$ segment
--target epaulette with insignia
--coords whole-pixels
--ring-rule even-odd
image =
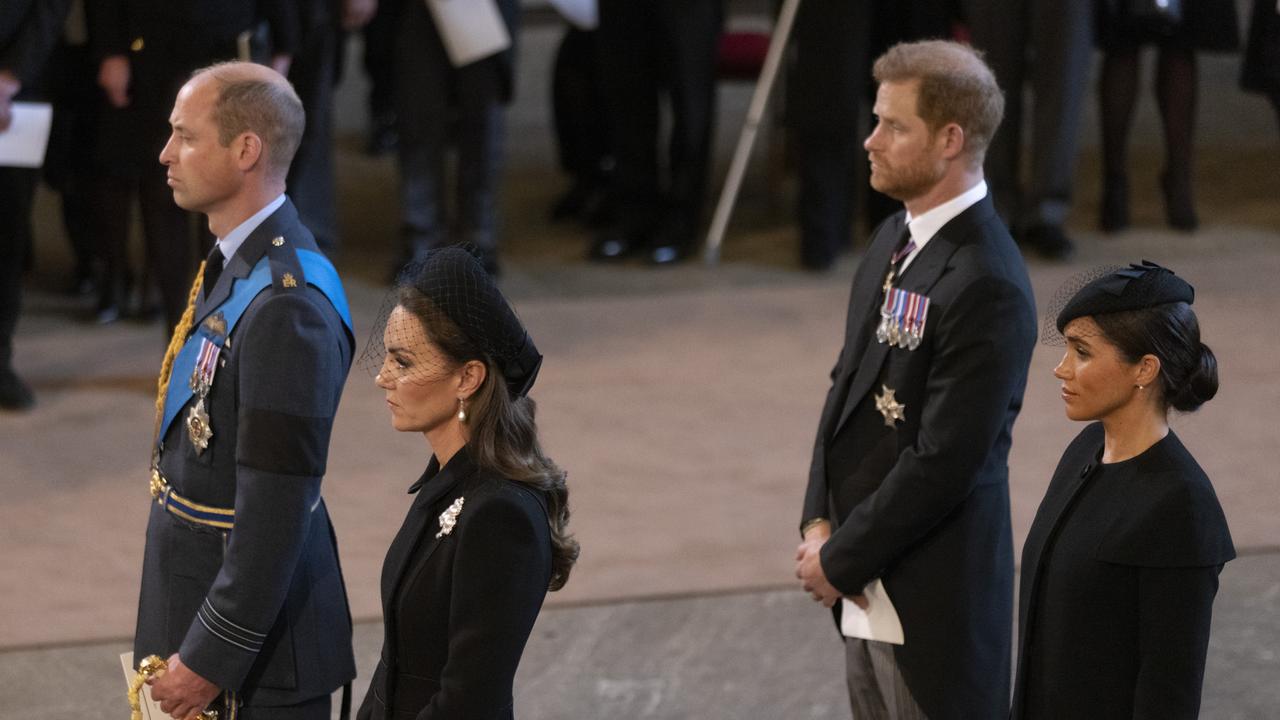
[[[273,290],[295,289],[306,286],[306,279],[301,264],[294,246],[282,236],[277,236],[270,243],[267,252],[271,270]]]

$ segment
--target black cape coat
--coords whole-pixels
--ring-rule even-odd
[[[1197,717],[1214,598],[1222,565],[1235,556],[1226,520],[1208,478],[1173,432],[1135,458],[1099,467],[1104,434],[1101,424],[1092,424],[1067,447],[1038,511],[1024,546],[1020,594],[1019,655],[1013,718],[1159,718],[1166,720]]]

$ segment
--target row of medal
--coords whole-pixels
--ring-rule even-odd
[[[922,341],[930,301],[927,296],[888,286],[880,312],[881,320],[876,331],[876,338],[878,342],[905,349],[915,350]]]

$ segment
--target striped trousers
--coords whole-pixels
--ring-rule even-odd
[[[892,644],[845,637],[847,673],[847,683],[854,720],[927,720],[926,716],[913,698],[896,663]]]

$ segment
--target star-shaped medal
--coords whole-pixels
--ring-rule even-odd
[[[203,397],[190,409],[186,422],[190,439],[198,455],[202,454],[207,448],[213,433],[210,424],[210,419],[204,407]]]
[[[895,427],[896,421],[905,421],[905,404],[897,402],[894,390],[882,384],[882,394],[875,396],[875,406],[884,418],[886,426]]]

